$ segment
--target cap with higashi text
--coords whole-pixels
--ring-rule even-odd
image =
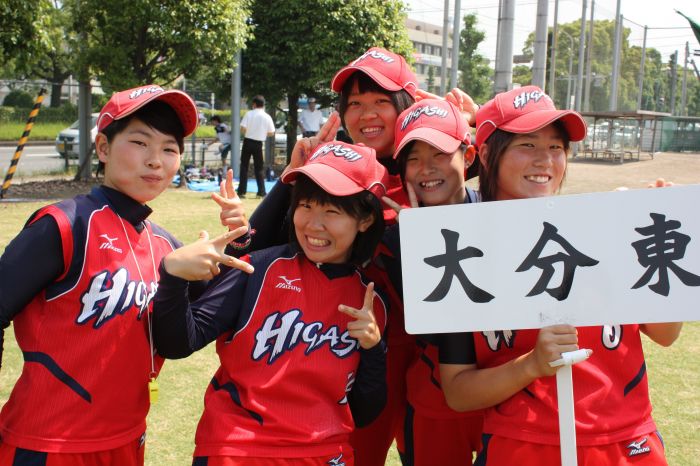
[[[404,88],[414,99],[418,88],[417,78],[404,58],[383,48],[372,47],[337,73],[332,80],[331,87],[335,92],[340,93],[347,79],[356,72],[360,71],[366,74],[380,86],[389,91],[398,91]]]
[[[558,120],[562,122],[570,140],[574,142],[583,140],[586,136],[586,124],[581,115],[573,110],[557,110],[551,98],[547,95],[538,86],[526,86],[497,94],[494,98],[478,109],[476,116],[477,129],[476,134],[476,145],[480,147],[496,129],[519,134],[534,132]]]
[[[306,164],[301,167],[287,171],[282,176],[282,182],[289,184],[295,181],[300,173],[308,176],[325,191],[336,196],[346,196],[368,190],[379,199],[386,193],[388,173],[385,167],[377,162],[375,149],[359,144],[350,144],[339,141],[330,141],[318,147],[309,158]]]
[[[113,95],[101,110],[97,122],[98,131],[101,131],[114,121],[129,116],[150,102],[160,100],[171,106],[178,116],[182,124],[185,137],[191,135],[196,129],[198,122],[198,112],[194,101],[184,92],[177,90],[165,90],[161,87],[156,85],[147,85],[118,92]]]

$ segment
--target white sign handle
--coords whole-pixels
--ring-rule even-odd
[[[557,372],[556,376],[559,419],[560,442],[561,460],[562,466],[577,466],[576,441],[575,419],[572,374],[572,365],[585,360],[592,354],[592,350],[588,349],[579,349],[577,351],[562,353],[562,358],[549,363],[551,367],[560,367]]]

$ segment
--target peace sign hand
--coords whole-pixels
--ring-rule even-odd
[[[244,261],[227,255],[224,251],[228,243],[244,234],[247,230],[247,226],[242,226],[210,240],[207,231],[200,232],[198,240],[193,243],[177,249],[166,256],[163,260],[164,269],[170,274],[189,281],[209,280],[220,273],[219,264],[239,269],[247,273],[252,273],[254,269],[252,265]]]
[[[419,208],[419,203],[415,191],[411,183],[407,183],[405,185],[409,200],[409,206],[403,206],[387,196],[382,196],[382,201],[391,208],[398,214],[403,210],[407,208]],[[399,219],[397,216],[397,222]]]
[[[321,144],[334,140],[340,125],[340,118],[338,112],[334,111],[330,115],[328,119],[320,129],[316,136],[299,139],[296,143],[293,149],[289,165],[285,168],[285,172],[292,169],[298,168],[304,165],[315,149]]]
[[[245,214],[245,209],[233,186],[233,172],[230,168],[226,174],[226,179],[220,183],[220,194],[212,193],[212,198],[220,207],[220,218],[222,226],[227,227],[230,232],[242,226],[248,227],[248,221]]]
[[[366,350],[370,349],[378,344],[381,339],[381,333],[373,312],[374,290],[374,283],[370,283],[367,287],[365,295],[362,309],[358,309],[342,304],[337,307],[339,311],[355,319],[349,322],[347,327],[350,336],[358,340],[361,347]]]

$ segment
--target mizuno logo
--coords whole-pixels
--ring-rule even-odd
[[[636,442],[632,442],[625,448],[629,449],[628,457],[634,456],[650,452],[651,448],[648,446],[644,446],[648,440],[646,437]]]
[[[348,357],[360,347],[358,341],[350,336],[348,330],[341,331],[337,325],[332,325],[326,328],[322,322],[303,322],[301,310],[293,309],[284,313],[277,312],[266,318],[261,327],[256,333],[255,338],[256,342],[252,354],[252,358],[257,361],[266,358],[269,364],[273,363],[287,351],[296,350],[300,347],[305,347],[304,352],[307,356],[312,352],[327,346],[331,353],[340,358]]]
[[[333,466],[345,466],[346,463],[343,460],[343,454],[341,453],[338,457],[330,459],[327,463],[328,465]]]
[[[115,246],[114,245],[114,241],[118,240],[117,236],[116,238],[111,238],[106,234],[102,234],[98,236],[106,241],[100,244],[99,249],[107,249],[115,251],[115,252],[122,253],[122,249]]]
[[[516,96],[513,101],[513,105],[515,109],[523,108],[531,101],[538,102],[542,97],[547,96],[543,92],[539,91],[533,91],[531,92],[523,92]]]
[[[363,157],[361,155],[352,149],[344,146],[340,144],[327,144],[316,151],[310,159],[313,160],[317,158],[325,155],[331,153],[337,157],[341,157],[345,158],[348,162],[353,162],[361,159]]]
[[[278,276],[282,281],[274,287],[280,289],[285,289],[295,291],[299,293],[302,291],[300,286],[292,284],[295,282],[302,280],[299,278],[293,279],[289,279],[285,276]]]
[[[373,50],[366,52],[353,62],[352,65],[354,65],[368,57],[384,61],[386,63],[394,63],[395,59],[381,52]]]
[[[407,115],[404,119],[401,126],[402,131],[412,122],[418,119],[421,115],[432,116],[436,116],[442,118],[446,118],[448,114],[447,110],[439,107],[433,106],[423,106],[414,110]]]

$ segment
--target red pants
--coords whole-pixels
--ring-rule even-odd
[[[471,465],[475,454],[480,451],[483,422],[483,416],[481,412],[472,416],[447,419],[439,419],[423,416],[409,406],[407,410],[406,423],[404,430],[405,436],[405,450],[402,455],[403,466],[430,466],[441,465],[462,466]]]
[[[195,466],[327,466],[331,465],[340,466],[354,466],[355,463],[352,452],[342,454],[311,458],[272,458],[250,457],[230,457],[222,456],[200,457],[195,457],[192,465]]]
[[[104,451],[80,453],[51,453],[22,449],[0,442],[0,466],[26,465],[39,466],[144,466],[144,436],[121,447]]]
[[[359,466],[384,466],[388,451],[395,439],[399,453],[404,452],[403,436],[402,432],[406,406],[406,374],[408,367],[415,355],[416,345],[411,342],[390,346],[387,352],[387,403],[380,416],[367,427],[357,429],[350,435],[350,442],[354,450],[356,461]]]
[[[602,465],[619,466],[633,465],[638,466],[667,466],[663,443],[657,431],[617,443],[595,446],[577,447],[578,466],[598,466]],[[516,464],[520,466],[556,466],[561,464],[560,450],[558,446],[530,443],[493,435],[484,435],[483,441],[484,447],[474,464],[480,466],[499,466]]]

